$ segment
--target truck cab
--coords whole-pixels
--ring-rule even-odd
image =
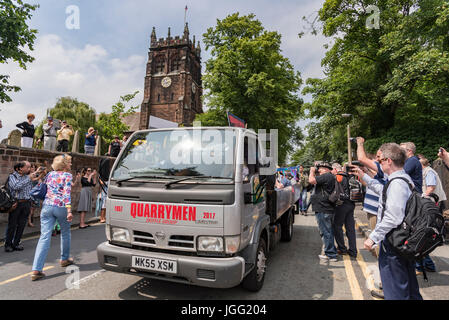
[[[290,241],[293,231],[294,214],[299,197],[299,190],[293,186],[280,190],[274,190],[274,170],[268,169],[275,166],[266,159],[264,145],[254,131],[240,128],[218,127],[201,128],[176,128],[138,131],[131,136],[115,162],[110,175],[106,207],[106,229],[107,241],[98,246],[97,252],[100,265],[107,270],[163,280],[216,288],[230,288],[242,283],[245,288],[254,291],[260,290],[264,280],[268,253],[280,239]]]

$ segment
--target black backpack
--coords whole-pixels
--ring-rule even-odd
[[[333,190],[328,199],[329,201],[330,202],[336,206],[339,206],[343,204],[344,200],[344,189],[341,183],[336,180],[338,179],[335,179],[334,189]]]
[[[420,193],[416,192],[413,187],[406,178],[398,177],[388,181],[383,190],[383,209],[381,215],[381,220],[384,215],[388,186],[394,179],[400,179],[406,181],[412,193],[407,202],[405,212],[405,217],[402,223],[386,235],[386,239],[397,254],[411,261],[420,261],[437,247],[443,245],[444,241],[444,218],[438,205],[432,199],[422,197]]]
[[[337,175],[335,178],[335,183],[334,188],[332,192],[329,196],[329,201],[336,206],[339,206],[343,204],[345,199],[346,200],[351,200],[350,195],[351,187],[349,181],[349,176],[345,173],[337,173]],[[344,180],[340,182],[338,182],[337,176],[339,175],[347,179],[348,184],[347,188],[349,189],[345,191],[345,189],[342,183],[346,180]]]
[[[0,213],[8,213],[14,209],[14,205],[15,205],[17,201],[16,200],[12,195],[9,189],[8,185],[9,179],[9,175],[4,185],[0,186]]]

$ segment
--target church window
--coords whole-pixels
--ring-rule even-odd
[[[155,68],[155,72],[158,73],[163,73],[165,70],[165,62],[164,57],[160,57],[156,59]]]
[[[181,59],[180,61],[178,57],[177,57],[173,59],[171,65],[171,71],[176,71],[181,69]]]

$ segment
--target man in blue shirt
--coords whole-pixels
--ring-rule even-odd
[[[415,156],[416,148],[415,144],[412,142],[405,142],[400,144],[401,148],[405,150],[407,157],[404,167],[404,171],[410,176],[415,186],[415,191],[421,194],[423,193],[422,187],[423,181],[422,166],[417,156]],[[423,260],[422,264],[418,262],[416,264],[416,269],[418,273],[422,273],[423,264],[426,271],[435,272],[436,268],[434,263],[429,255],[426,255]]]
[[[11,252],[15,250],[22,251],[23,247],[19,244],[27,222],[31,207],[30,194],[33,184],[29,176],[31,167],[30,163],[26,161],[16,164],[14,167],[15,172],[9,176],[8,187],[11,193],[18,201],[16,209],[9,213],[8,219],[8,223],[6,231],[5,248],[5,252]]]
[[[411,178],[415,186],[416,191],[421,194],[423,193],[422,189],[423,179],[422,170],[422,166],[417,156],[415,156],[416,148],[415,144],[412,142],[406,142],[399,145],[406,151],[407,159],[404,165],[404,170]]]

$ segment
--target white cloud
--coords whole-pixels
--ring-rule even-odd
[[[137,105],[141,103],[143,98],[143,88],[146,58],[145,56],[133,55],[124,59],[118,59],[110,56],[103,46],[88,44],[81,48],[72,47],[63,41],[58,35],[48,34],[39,37],[31,55],[36,58],[34,62],[28,65],[27,70],[23,70],[13,63],[6,65],[6,70],[1,72],[10,75],[10,83],[21,87],[22,91],[10,95],[14,102],[1,105],[0,119],[3,123],[3,129],[0,129],[0,139],[6,138],[9,132],[15,128],[15,124],[26,120],[25,115],[31,112],[36,114],[35,126],[45,117],[47,108],[52,108],[59,97],[68,96],[75,97],[80,101],[86,102],[98,112],[109,112],[111,105],[118,101],[120,96],[139,90],[139,95],[133,100],[133,104]]]

